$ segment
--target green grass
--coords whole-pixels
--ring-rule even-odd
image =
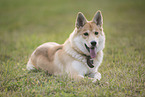
[[[145,26],[145,1],[141,0],[70,0],[5,0],[0,0],[0,96],[4,97],[9,96],[41,96],[80,96],[78,97],[84,96],[88,97],[93,96],[105,96],[120,97],[129,96],[144,97],[145,95],[144,88],[145,90]],[[106,46],[104,50],[104,59],[98,71],[102,74],[102,79],[93,84],[88,78],[78,82],[68,78],[67,76],[51,76],[47,74],[43,71],[34,71],[28,72],[26,69],[26,64],[30,55],[35,48],[41,44],[49,41],[53,41],[57,42],[61,44],[68,38],[69,34],[73,31],[75,24],[76,14],[80,11],[84,13],[88,20],[92,20],[91,19],[97,10],[101,10],[104,18],[104,31],[106,35]]]

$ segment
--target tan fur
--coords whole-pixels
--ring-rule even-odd
[[[92,21],[89,21],[85,20],[85,18],[82,13],[79,13],[78,16],[75,30],[73,32],[70,36],[69,39],[66,40],[64,44],[61,45],[53,42],[50,42],[43,44],[37,48],[36,49],[32,54],[27,64],[27,69],[29,70],[33,68],[34,67],[37,69],[41,69],[47,71],[51,74],[63,74],[64,72],[69,74],[72,78],[78,79],[83,78],[85,74],[89,74],[90,76],[96,80],[101,78],[101,74],[97,71],[100,64],[101,64],[103,56],[103,50],[105,42],[105,38],[102,26],[102,24],[98,25],[96,25],[96,23],[95,19],[100,13],[98,12]],[[88,44],[89,47],[91,41],[96,39],[98,42],[99,47],[97,49],[97,54],[96,58],[92,59],[94,60],[94,68],[90,68],[87,64],[86,62],[87,62],[86,56],[88,56],[90,55],[86,48],[85,49],[84,43]],[[84,36],[84,33],[87,33],[85,32],[89,33],[89,36]],[[98,35],[93,34],[98,31]],[[84,41],[85,42],[81,44],[82,41]],[[82,19],[81,23],[80,20],[80,19]],[[99,21],[98,21],[98,22],[102,23]]]
[[[54,66],[54,62],[53,64],[54,60],[54,57],[57,52],[62,49],[62,45],[58,45],[60,46],[55,46],[48,48],[50,47],[41,47],[37,49],[36,49],[35,53],[31,56],[31,60],[33,64],[35,67],[36,68],[38,69],[39,68],[43,70],[45,70],[49,72],[51,74],[52,74],[57,70],[59,70],[55,67]]]
[[[81,32],[82,36],[85,32],[89,31],[92,32],[88,34],[94,34],[95,32],[99,32],[99,34],[103,34],[101,33],[102,29],[103,28],[96,26],[97,25],[93,22],[90,22],[86,23],[82,29],[78,31]],[[98,35],[97,37],[99,37]],[[85,37],[84,36],[84,38],[85,38]]]

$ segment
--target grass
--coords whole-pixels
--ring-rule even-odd
[[[86,96],[88,97],[92,96],[96,96],[100,97],[105,96],[119,97],[128,96],[144,97],[145,95],[144,88],[145,90],[145,42],[145,21],[145,1],[141,0],[88,0],[71,0],[29,0],[1,0],[0,3],[0,96],[4,97],[9,96],[25,96],[65,96]],[[67,76],[51,76],[47,74],[43,71],[34,71],[28,72],[26,69],[26,64],[30,55],[35,48],[41,44],[49,41],[53,41],[57,42],[61,44],[68,38],[69,34],[73,31],[75,22],[76,14],[80,11],[84,13],[88,20],[92,20],[91,19],[97,10],[101,10],[104,18],[104,31],[106,35],[106,46],[104,50],[104,59],[98,71],[102,74],[102,79],[93,84],[88,78],[78,82],[68,78]]]

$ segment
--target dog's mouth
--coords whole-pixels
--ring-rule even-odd
[[[86,49],[87,49],[90,54],[91,59],[92,58],[95,58],[97,54],[96,50],[96,46],[93,46],[89,47],[85,44]]]

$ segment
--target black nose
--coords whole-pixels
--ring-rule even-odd
[[[94,46],[96,46],[97,42],[95,41],[91,41],[91,45]]]

